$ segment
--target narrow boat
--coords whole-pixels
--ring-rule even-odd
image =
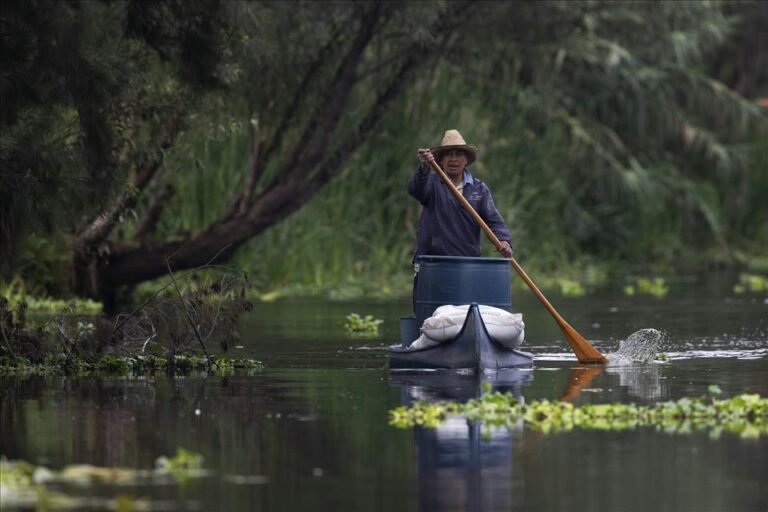
[[[487,370],[532,366],[533,358],[532,354],[504,347],[489,335],[477,305],[483,304],[511,311],[511,286],[509,261],[503,258],[486,258],[439,256],[420,256],[415,259],[416,275],[414,282],[414,314],[400,319],[401,327],[401,343],[389,347],[389,363],[391,369],[454,369]],[[419,335],[419,330],[425,319],[431,316],[437,307],[448,304],[454,305],[471,304],[461,330],[453,339],[428,348],[418,349],[408,348]]]

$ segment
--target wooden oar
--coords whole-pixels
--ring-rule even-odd
[[[580,363],[587,363],[602,364],[607,363],[607,358],[593,346],[569,324],[563,319],[515,259],[510,256],[510,263],[534,294],[550,313],[558,324],[566,339]],[[490,228],[458,190],[436,161],[432,160],[431,165],[434,170],[447,185],[455,196],[483,230],[496,249],[500,251],[502,244]]]

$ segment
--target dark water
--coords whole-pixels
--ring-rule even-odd
[[[34,378],[1,380],[0,453],[10,459],[22,459],[56,469],[72,463],[151,469],[157,456],[173,454],[179,446],[203,454],[209,476],[166,485],[60,485],[56,490],[91,499],[78,509],[103,507],[95,498],[122,495],[141,497],[160,510],[355,511],[523,510],[656,511],[767,511],[768,503],[768,438],[744,439],[728,432],[713,440],[706,431],[675,435],[648,428],[618,432],[590,431],[544,434],[520,426],[483,433],[482,425],[453,417],[438,429],[419,428],[402,430],[387,426],[388,410],[416,399],[477,397],[484,379],[527,400],[564,397],[576,403],[616,401],[646,403],[706,394],[709,385],[718,384],[725,396],[748,391],[768,396],[768,303],[763,296],[736,296],[709,282],[682,286],[687,292],[662,299],[606,295],[575,299],[551,297],[560,314],[605,353],[616,349],[619,341],[640,328],[664,329],[669,362],[589,370],[578,365],[548,314],[524,292],[515,292],[514,308],[524,314],[528,349],[537,356],[535,369],[479,377],[441,372],[425,375],[388,372],[385,346],[398,338],[397,317],[409,311],[409,301],[342,303],[307,299],[260,304],[242,326],[242,346],[234,353],[256,357],[269,365],[265,371],[225,378],[177,377],[94,379]],[[379,336],[354,339],[345,334],[341,323],[350,311],[385,319]]]

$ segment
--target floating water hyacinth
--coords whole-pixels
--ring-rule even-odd
[[[768,432],[768,399],[755,394],[741,394],[728,399],[720,399],[713,397],[686,398],[647,406],[634,404],[616,403],[575,405],[567,402],[545,400],[522,403],[509,393],[491,392],[465,403],[445,402],[431,403],[420,401],[409,407],[401,406],[390,411],[390,425],[401,428],[417,426],[438,427],[448,416],[461,415],[468,419],[481,421],[488,426],[512,426],[522,421],[532,428],[545,433],[567,431],[574,429],[622,430],[644,427],[653,427],[671,433],[687,433],[697,430],[709,430],[715,438],[723,431],[737,433],[746,438],[756,438]]]
[[[84,486],[105,484],[109,485],[130,487],[152,483],[162,485],[210,475],[203,467],[203,455],[179,447],[172,457],[161,456],[157,458],[154,470],[119,467],[102,467],[85,464],[75,464],[66,466],[58,471],[19,460],[7,460],[4,456],[0,456],[0,510],[11,508],[43,510],[75,510],[95,508],[109,510],[154,510],[152,503],[145,499],[140,499],[125,495],[119,495],[114,499],[87,498],[65,494],[66,485],[75,485],[80,488]]]
[[[349,333],[366,334],[378,334],[379,325],[384,321],[380,319],[376,319],[371,315],[362,316],[356,313],[351,313],[345,317],[345,328]]]

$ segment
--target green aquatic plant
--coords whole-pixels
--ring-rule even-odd
[[[97,375],[125,376],[130,375],[149,375],[157,373],[171,373],[183,375],[195,372],[204,372],[214,375],[228,375],[237,370],[259,370],[264,368],[264,363],[250,358],[238,358],[220,357],[215,359],[209,368],[207,359],[203,356],[176,355],[171,359],[163,356],[151,355],[122,356],[107,355],[96,358],[68,358],[61,356],[48,356],[41,362],[33,362],[23,357],[9,358],[0,356],[0,376],[5,375],[25,376],[30,375],[72,375],[76,376]]]
[[[682,398],[678,400],[648,405],[617,403],[575,405],[569,402],[542,400],[523,403],[509,393],[489,392],[479,398],[460,403],[443,401],[432,403],[419,401],[408,407],[403,406],[390,410],[389,424],[402,429],[415,426],[438,427],[448,416],[461,415],[470,420],[480,420],[488,426],[511,426],[522,422],[532,428],[545,433],[567,431],[576,428],[598,430],[623,430],[644,427],[654,427],[665,432],[687,433],[696,430],[708,430],[716,436],[723,431],[737,433],[746,438],[755,438],[768,432],[768,399],[755,394],[741,394],[728,399],[712,397]]]
[[[203,470],[204,457],[200,454],[181,448],[177,448],[176,453],[170,457],[163,456],[156,458],[155,467],[156,472],[169,474],[174,477],[177,481],[184,481],[189,478],[195,476],[199,476]]]
[[[176,453],[170,457],[161,456],[156,459],[154,470],[119,467],[103,467],[86,464],[75,464],[66,466],[59,470],[54,470],[44,466],[37,466],[21,460],[10,460],[0,456],[0,509],[13,508],[48,510],[92,508],[94,502],[91,498],[87,504],[76,496],[69,496],[61,492],[61,484],[70,484],[78,487],[101,484],[131,486],[145,482],[184,482],[191,478],[201,477],[208,474],[203,468],[203,455],[178,447]],[[147,501],[123,494],[119,494],[112,500],[104,500],[99,508],[115,510],[147,510],[151,508]],[[49,489],[48,484],[56,485],[56,491]]]
[[[746,273],[740,273],[738,281],[733,288],[734,293],[741,294],[748,292],[753,292],[757,293],[762,292],[768,292],[768,277],[762,275]]]
[[[361,316],[356,313],[351,313],[346,316],[344,327],[349,333],[370,334],[374,334],[378,333],[379,326],[384,322],[380,319],[376,319],[371,315]]]
[[[637,293],[651,295],[658,298],[662,298],[667,294],[669,290],[664,278],[660,277],[649,278],[643,277],[631,279],[631,282],[623,287],[623,291],[625,295],[632,296]]]

